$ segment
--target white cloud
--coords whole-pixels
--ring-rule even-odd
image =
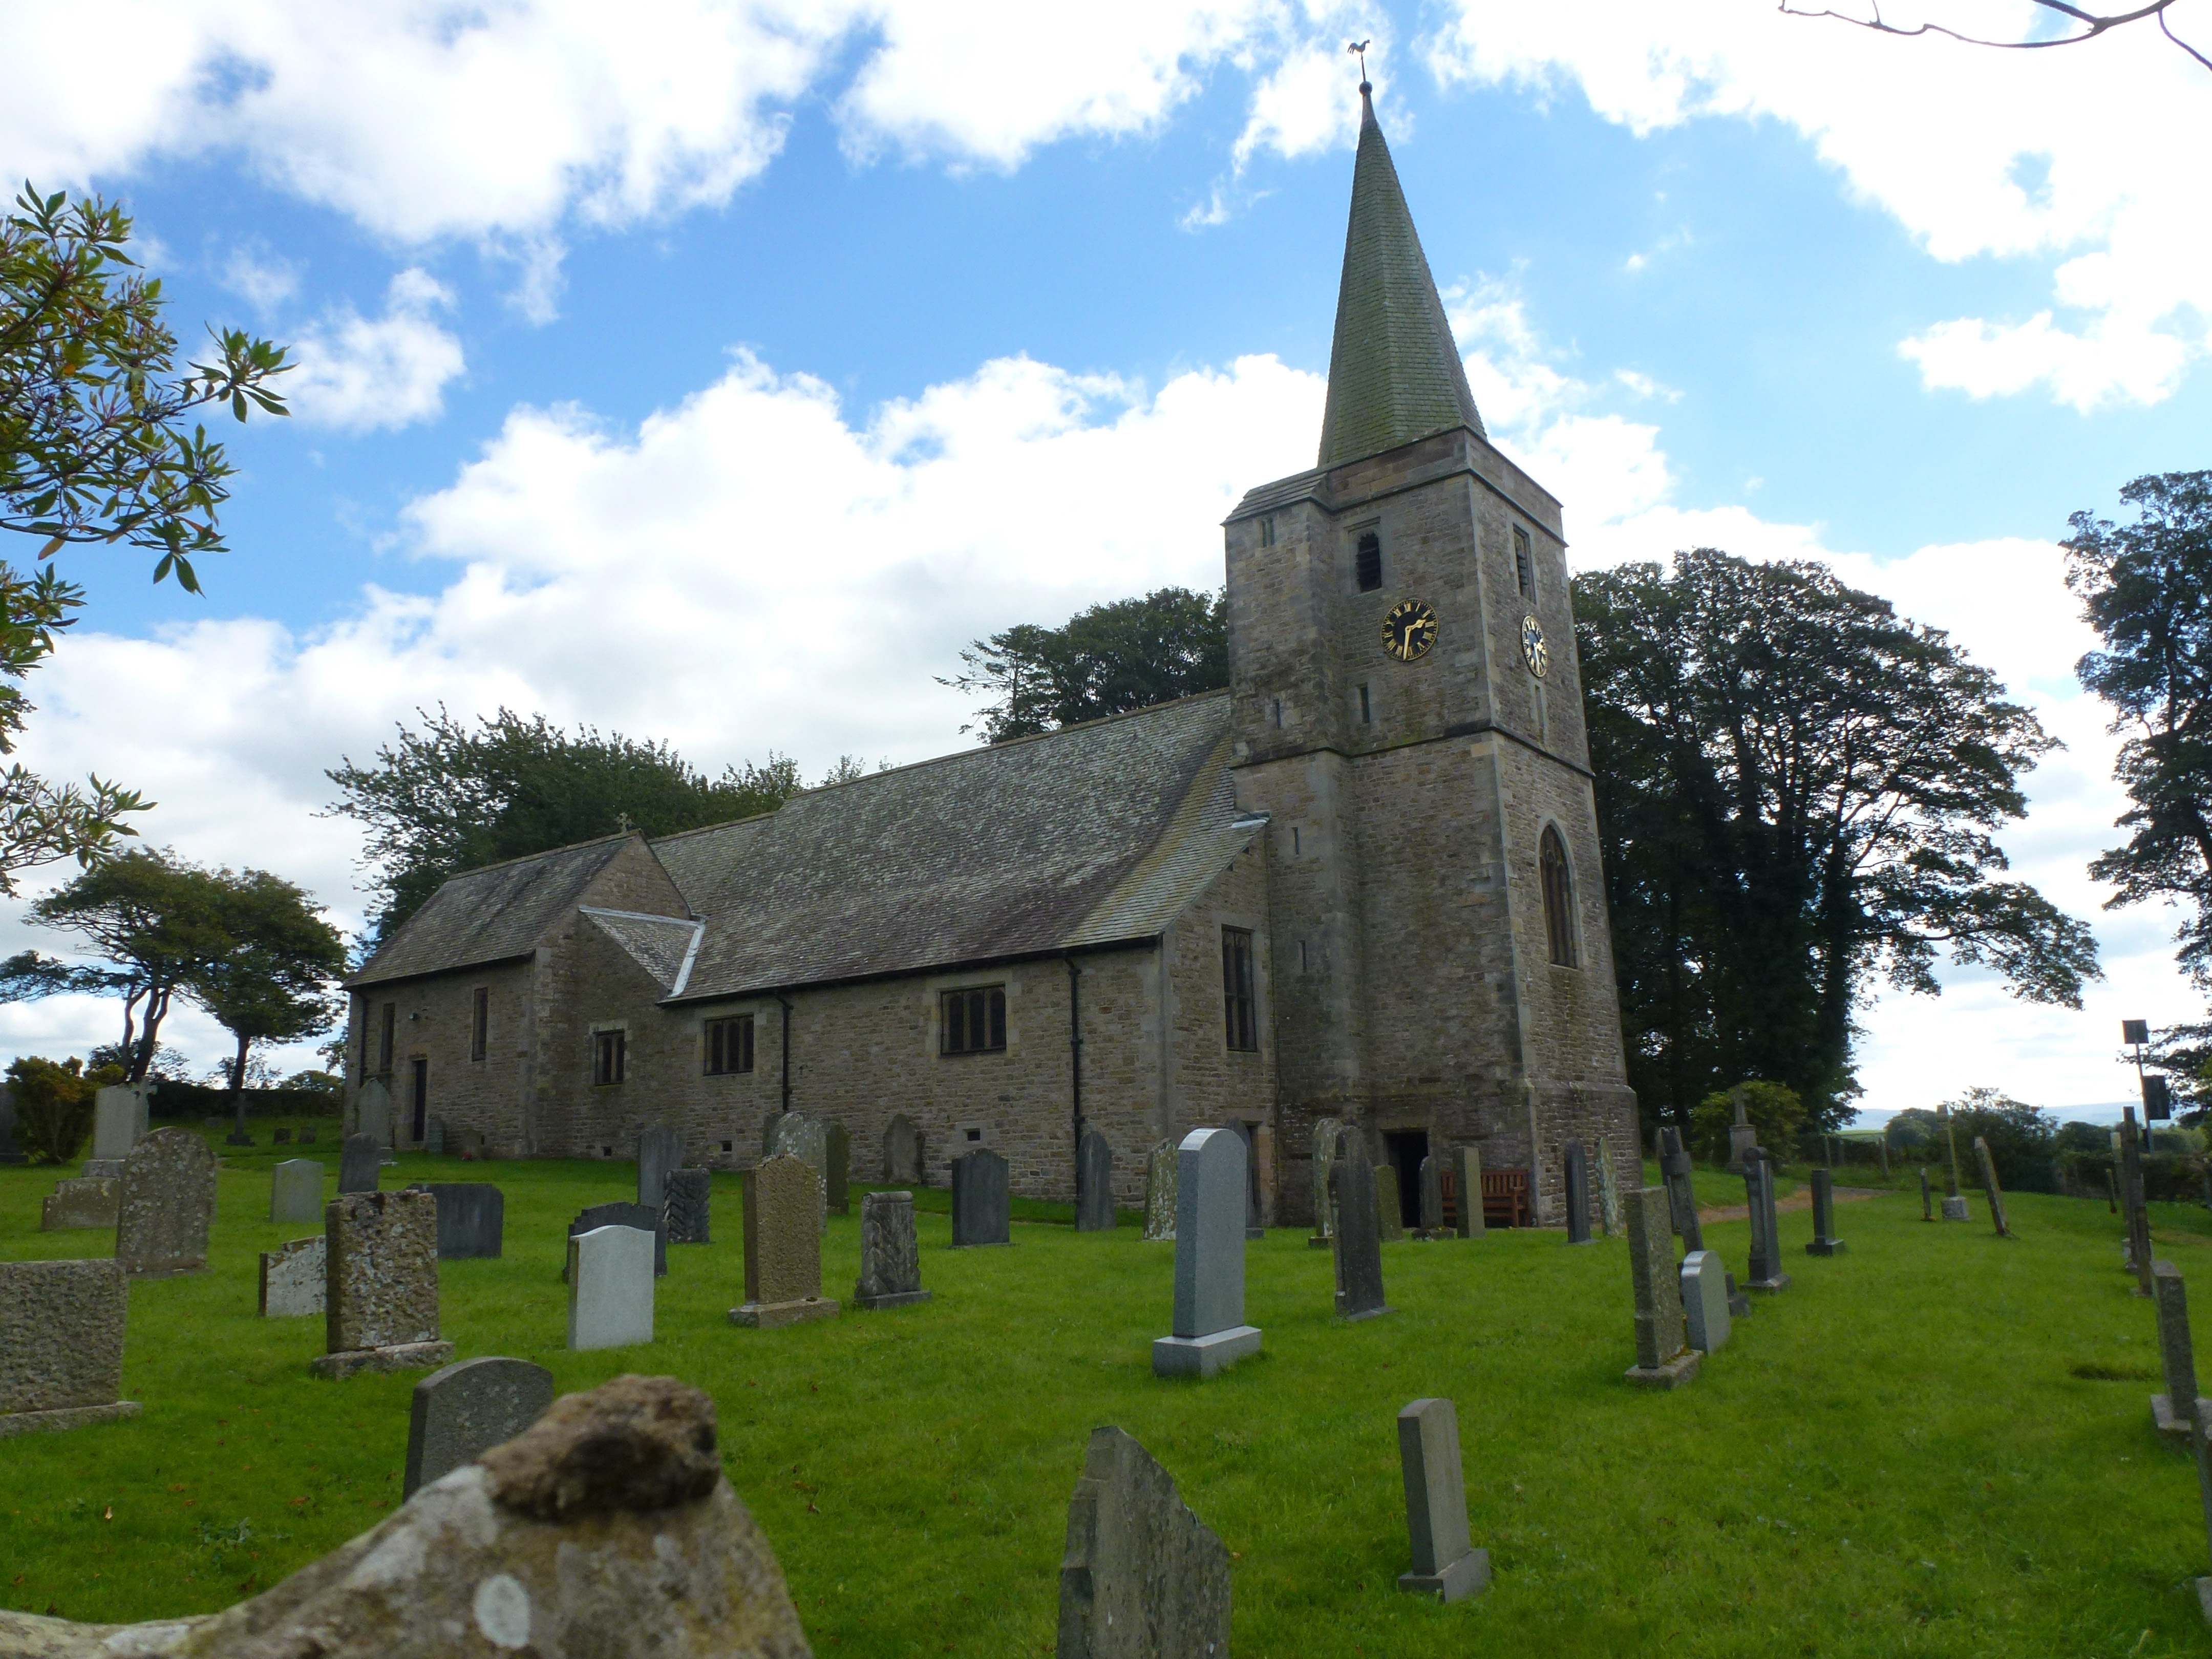
[[[1778,119],[1805,136],[1860,198],[1888,210],[1942,261],[1983,256],[2057,258],[2052,308],[2038,317],[1942,322],[1905,343],[1929,384],[1984,395],[2045,385],[2056,399],[2079,408],[2163,398],[2212,340],[2212,177],[2201,164],[2206,94],[2203,72],[2148,27],[2120,31],[2091,48],[2009,53],[1933,39],[1907,40],[1717,0],[1665,7],[1611,0],[1565,8],[1462,0],[1430,45],[1430,64],[1443,80],[1513,84],[1547,98],[1574,85],[1601,115],[1642,135],[1700,117]],[[2021,0],[1948,0],[1942,15],[1996,39],[2023,36],[2039,11]]]
[[[257,248],[240,247],[234,251],[223,266],[222,285],[243,297],[258,311],[267,313],[297,292],[301,268],[294,262],[267,254]]]
[[[465,370],[464,353],[459,341],[434,320],[434,313],[453,305],[452,294],[419,268],[395,275],[388,288],[386,313],[377,319],[363,319],[349,307],[342,307],[302,332],[298,342],[298,368],[280,383],[301,420],[353,432],[398,428],[441,414],[444,386]]]

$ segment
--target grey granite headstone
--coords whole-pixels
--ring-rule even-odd
[[[142,1138],[125,1159],[118,1211],[116,1260],[133,1276],[199,1271],[206,1267],[209,1235],[216,1210],[216,1159],[202,1136],[185,1129],[165,1127]]]
[[[902,1113],[894,1114],[886,1126],[884,1139],[884,1179],[886,1183],[918,1186],[923,1183],[925,1171],[923,1166],[924,1144],[922,1133],[911,1117]]]
[[[273,1223],[317,1221],[322,1218],[324,1200],[324,1167],[319,1161],[296,1158],[278,1162],[271,1171],[271,1196],[269,1219]]]
[[[1814,1237],[1806,1246],[1807,1254],[1816,1255],[1832,1255],[1844,1250],[1847,1246],[1834,1236],[1832,1175],[1826,1168],[1817,1168],[1811,1171]]]
[[[954,1160],[951,1168],[952,1246],[956,1248],[1010,1244],[1010,1206],[1007,1162],[990,1148],[979,1148]]]
[[[120,1179],[78,1177],[60,1179],[53,1194],[41,1200],[40,1231],[111,1229],[118,1224],[121,1193]]]
[[[643,1131],[639,1136],[637,1153],[637,1204],[657,1211],[664,1202],[668,1174],[683,1164],[683,1137],[674,1128],[658,1124]]]
[[[653,1233],[655,1238],[654,1273],[656,1277],[666,1275],[666,1229],[660,1212],[634,1204],[617,1201],[586,1207],[569,1224],[567,1234],[570,1238],[603,1226],[622,1225]]]
[[[1685,1319],[1668,1206],[1663,1187],[1635,1188],[1624,1195],[1635,1307],[1634,1322],[1638,1363],[1625,1373],[1626,1380],[1638,1387],[1671,1389],[1697,1376],[1699,1352],[1685,1346]]]
[[[1334,1200],[1331,1178],[1338,1143],[1344,1127],[1340,1119],[1327,1117],[1317,1120],[1314,1125],[1311,1160],[1315,1227],[1308,1243],[1317,1248],[1329,1248],[1335,1236]]]
[[[125,1272],[112,1260],[0,1261],[0,1438],[24,1432],[55,1431],[137,1415],[140,1407],[119,1398],[129,1290]]]
[[[570,1235],[568,1243],[568,1349],[588,1351],[648,1343],[653,1340],[655,1253],[660,1241],[658,1232],[614,1224]]]
[[[1231,1611],[1230,1556],[1225,1546],[1183,1503],[1171,1478],[1133,1437],[1110,1425],[1093,1430],[1069,1510],[1066,1550],[1060,1571],[1057,1652],[1072,1659],[1228,1659]]]
[[[742,1198],[745,1303],[728,1314],[732,1323],[757,1329],[838,1316],[838,1303],[822,1296],[818,1182],[805,1164],[787,1154],[767,1159],[744,1176]]]
[[[1144,1239],[1148,1242],[1172,1242],[1175,1237],[1177,1163],[1175,1145],[1165,1139],[1157,1143],[1147,1156]]]
[[[124,1159],[132,1149],[149,1132],[147,1091],[143,1085],[114,1085],[101,1087],[95,1094],[92,1157],[102,1159]]]
[[[1711,1353],[1727,1343],[1732,1328],[1727,1271],[1718,1253],[1699,1248],[1685,1257],[1680,1272],[1680,1296],[1686,1315],[1688,1346],[1702,1353]]]
[[[1451,1155],[1454,1178],[1455,1231],[1461,1238],[1486,1238],[1487,1231],[1482,1197],[1482,1167],[1480,1149],[1469,1144],[1454,1147]]]
[[[327,1242],[325,1235],[291,1241],[276,1251],[260,1254],[258,1303],[258,1313],[264,1317],[323,1316],[326,1311],[327,1272]]]
[[[1673,1230],[1682,1237],[1686,1251],[1695,1252],[1705,1249],[1693,1183],[1694,1164],[1683,1146],[1679,1130],[1669,1126],[1660,1129],[1660,1167],[1668,1195]]]
[[[1734,1121],[1730,1127],[1730,1143],[1729,1157],[1725,1168],[1728,1173],[1741,1175],[1747,1156],[1757,1145],[1757,1129],[1748,1122],[1746,1101],[1741,1090],[1731,1090],[1730,1094],[1734,1107]]]
[[[1363,1319],[1390,1311],[1385,1302],[1376,1204],[1377,1187],[1363,1133],[1355,1127],[1340,1131],[1331,1176],[1336,1230],[1334,1249],[1335,1312],[1347,1320]]]
[[[1398,1413],[1397,1422],[1412,1559],[1411,1570],[1398,1578],[1398,1588],[1451,1603],[1480,1594],[1488,1588],[1492,1571],[1487,1551],[1472,1548],[1455,1406],[1449,1399],[1430,1398],[1413,1401]]]
[[[11,1086],[0,1083],[0,1164],[18,1164],[27,1161],[27,1156],[21,1149],[16,1134],[16,1108]]]
[[[851,1134],[842,1121],[831,1120],[823,1127],[824,1158],[823,1174],[826,1207],[830,1212],[845,1216],[851,1213],[850,1188]]]
[[[1420,1236],[1433,1240],[1446,1236],[1443,1222],[1443,1171],[1439,1159],[1432,1152],[1423,1158],[1419,1171],[1419,1187],[1418,1199]]]
[[[2154,1425],[2162,1436],[2185,1443],[2190,1439],[2195,1419],[2212,1412],[2212,1403],[2199,1395],[2184,1280],[2174,1263],[2163,1260],[2154,1261],[2152,1273],[2166,1390],[2150,1400]],[[2177,1412],[2174,1401],[2195,1402],[2193,1409],[2186,1403]]]
[[[1586,1244],[1592,1242],[1586,1154],[1580,1140],[1570,1140],[1564,1148],[1563,1175],[1568,1243],[1574,1245]]]
[[[1373,1167],[1373,1184],[1376,1189],[1376,1220],[1379,1237],[1382,1242],[1400,1242],[1405,1238],[1401,1191],[1396,1170],[1393,1164],[1385,1163]]]
[[[1746,1289],[1777,1292],[1789,1285],[1790,1277],[1781,1270],[1777,1211],[1774,1193],[1774,1164],[1763,1148],[1753,1147],[1745,1158],[1744,1170],[1751,1239]]]
[[[544,1367],[511,1358],[483,1357],[447,1365],[419,1381],[412,1393],[403,1489],[404,1498],[520,1434],[534,1424],[553,1401],[554,1375]]]
[[[1086,1128],[1081,1139],[1078,1162],[1078,1188],[1076,1224],[1077,1231],[1111,1231],[1115,1225],[1113,1186],[1113,1152],[1105,1137],[1095,1128]]]
[[[680,1169],[669,1173],[664,1205],[664,1217],[667,1242],[672,1244],[710,1244],[712,1178],[710,1171],[703,1169]]]
[[[453,1344],[441,1338],[436,1201],[428,1193],[404,1191],[343,1195],[331,1201],[325,1211],[326,1274],[325,1315],[327,1354],[310,1363],[312,1370],[325,1377],[340,1378],[364,1371],[434,1368],[453,1359]]]
[[[381,1078],[370,1078],[361,1086],[356,1103],[354,1134],[365,1136],[380,1157],[392,1145],[392,1109],[389,1087]]]
[[[1173,1333],[1152,1344],[1153,1370],[1159,1376],[1208,1376],[1260,1349],[1261,1331],[1244,1322],[1244,1258],[1249,1188],[1245,1140],[1233,1129],[1194,1130],[1178,1147],[1178,1193]]]
[[[1996,1232],[2000,1237],[2010,1237],[2002,1192],[1991,1153],[1984,1138],[1977,1135],[1973,1143]]]
[[[503,1252],[504,1194],[498,1186],[480,1182],[421,1183],[412,1189],[429,1193],[436,1201],[436,1251],[440,1260],[498,1258]]]
[[[912,1194],[899,1191],[864,1194],[861,1209],[861,1268],[853,1299],[861,1309],[881,1310],[930,1301],[932,1292],[921,1287],[919,1256]]]
[[[378,1144],[368,1134],[356,1134],[346,1138],[342,1152],[338,1191],[341,1195],[370,1193],[377,1189],[380,1159]]]

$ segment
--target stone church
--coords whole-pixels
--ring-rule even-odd
[[[394,934],[349,984],[351,1089],[383,1080],[401,1146],[441,1131],[496,1157],[632,1158],[642,1127],[676,1126],[692,1164],[748,1167],[774,1114],[796,1109],[848,1126],[859,1179],[876,1179],[895,1116],[921,1133],[922,1179],[945,1184],[951,1158],[984,1145],[1007,1158],[1018,1193],[1069,1199],[1081,1130],[1097,1127],[1115,1147],[1117,1200],[1139,1201],[1146,1150],[1198,1126],[1237,1126],[1253,1146],[1256,1201],[1269,1221],[1309,1223],[1312,1125],[1326,1115],[1362,1125],[1374,1154],[1411,1176],[1425,1153],[1474,1142],[1487,1170],[1526,1180],[1531,1220],[1561,1218],[1564,1144],[1605,1146],[1626,1179],[1636,1158],[1559,502],[1490,446],[1366,87],[1317,465],[1250,491],[1225,523],[1231,688],[1133,714],[953,755],[799,794],[773,813],[659,839],[621,835],[455,876]]]

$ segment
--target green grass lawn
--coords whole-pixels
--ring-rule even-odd
[[[1206,1383],[1156,1382],[1147,1346],[1169,1328],[1171,1247],[1029,1220],[1012,1249],[951,1252],[941,1208],[920,1216],[930,1305],[766,1333],[731,1327],[724,1313],[742,1298],[737,1182],[717,1176],[714,1246],[672,1249],[652,1346],[568,1355],[559,1271],[565,1222],[585,1204],[628,1196],[629,1166],[580,1163],[468,1164],[410,1156],[386,1180],[492,1178],[507,1190],[507,1256],[442,1268],[445,1333],[463,1356],[510,1353],[549,1365],[567,1391],[627,1371],[675,1374],[716,1397],[727,1473],[773,1540],[817,1650],[869,1656],[1048,1654],[1067,1502],[1092,1425],[1117,1423],[1142,1440],[1234,1553],[1235,1650],[1241,1657],[1613,1654],[2150,1656],[2212,1652],[2191,1585],[2208,1552],[2189,1462],[2156,1441],[2147,1406],[2158,1367],[2154,1316],[2118,1266],[2119,1225],[2101,1204],[2016,1195],[2012,1242],[1973,1224],[1925,1225],[1905,1193],[1839,1206],[1844,1256],[1808,1258],[1808,1214],[1782,1217],[1794,1286],[1759,1306],[1692,1385],[1668,1395],[1632,1391],[1630,1273],[1621,1241],[1571,1249],[1556,1231],[1385,1248],[1392,1316],[1346,1328],[1332,1318],[1330,1258],[1285,1228],[1249,1247],[1248,1317],[1267,1331],[1264,1355]],[[255,1254],[307,1229],[266,1224],[268,1146],[223,1170],[211,1272],[133,1285],[125,1391],[146,1409],[134,1422],[0,1442],[0,1606],[99,1621],[220,1608],[368,1528],[398,1501],[412,1375],[314,1380],[321,1322],[255,1316]],[[1497,1583],[1486,1597],[1446,1609],[1395,1590],[1407,1552],[1394,1419],[1405,1401],[1433,1394],[1457,1401],[1474,1540],[1492,1552]],[[55,1172],[0,1169],[0,1257],[102,1254],[110,1234],[34,1231]],[[2212,1310],[2212,1216],[2157,1206],[2153,1225]],[[825,1249],[827,1291],[845,1297],[857,1273],[858,1218],[834,1218]],[[1708,1241],[1742,1272],[1746,1227],[1713,1225]]]

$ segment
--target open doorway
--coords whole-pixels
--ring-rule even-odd
[[[1425,1130],[1384,1131],[1385,1155],[1397,1176],[1401,1222],[1407,1229],[1419,1226],[1419,1175],[1421,1164],[1429,1154],[1430,1137]]]

